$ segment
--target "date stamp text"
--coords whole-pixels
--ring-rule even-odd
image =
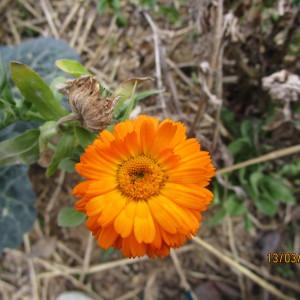
[[[290,252],[281,252],[283,253],[277,252],[271,252],[267,254],[267,259],[270,264],[293,264],[300,263],[300,253]]]

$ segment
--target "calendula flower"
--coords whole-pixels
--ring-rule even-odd
[[[80,198],[76,203],[76,209],[86,214],[88,218],[86,224],[98,241],[99,245],[105,249],[112,247],[119,248],[125,256],[131,257],[147,255],[152,256],[166,256],[171,248],[180,246],[188,239],[195,235],[201,222],[201,213],[206,210],[213,197],[212,193],[206,188],[215,172],[208,152],[202,151],[197,140],[193,138],[187,139],[184,124],[167,119],[161,122],[155,118],[147,116],[141,116],[136,119],[122,122],[116,125],[112,133],[106,130],[102,131],[97,138],[85,151],[76,167],[77,172],[87,179],[74,188],[73,193]]]

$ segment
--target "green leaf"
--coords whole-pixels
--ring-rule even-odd
[[[72,75],[75,77],[79,77],[83,75],[90,75],[89,71],[79,62],[75,60],[66,59],[56,60],[56,66],[63,71]]]
[[[246,152],[248,152],[248,150],[251,146],[248,139],[246,138],[241,138],[237,139],[229,144],[228,148],[232,155],[235,156],[238,154],[243,154]]]
[[[121,102],[128,99],[132,98],[132,94],[133,96],[135,93],[136,87],[138,83],[150,80],[153,80],[149,77],[141,77],[139,78],[133,78],[125,81],[120,84],[117,88],[114,93],[114,97],[118,97]]]
[[[119,98],[119,103],[121,100],[121,102],[131,98],[135,91],[137,83],[137,80],[128,80],[124,82],[123,82],[119,85],[115,91],[113,96]]]
[[[279,174],[283,176],[299,176],[300,174],[300,160],[296,160],[298,161],[293,161],[292,163],[286,164],[279,170]]]
[[[70,173],[74,172],[75,163],[77,163],[69,157],[68,157],[66,158],[65,158],[60,162],[58,167],[63,171]]]
[[[178,22],[179,21],[181,16],[179,12],[174,6],[170,5],[160,5],[159,8],[160,12],[169,22],[174,24]]]
[[[289,188],[282,182],[282,180],[275,178],[271,176],[266,176],[263,178],[262,189],[265,191],[269,194],[270,198],[271,198],[275,201],[279,201],[289,203],[295,203],[296,200],[293,194]]]
[[[208,219],[207,224],[210,227],[220,224],[223,220],[226,215],[226,211],[222,206],[213,216]]]
[[[15,107],[10,103],[5,100],[0,98],[0,130],[4,128],[17,121],[17,114],[15,111]]]
[[[126,119],[126,113],[128,110],[130,115],[131,110],[135,107],[138,102],[146,98],[160,93],[159,92],[158,90],[147,90],[145,91],[136,93],[133,99],[126,99],[124,93],[123,96],[118,101],[114,109],[114,118],[119,121]],[[133,107],[127,108],[131,105]]]
[[[19,246],[22,242],[22,238],[24,233],[31,229],[36,217],[35,204],[36,197],[32,189],[31,183],[27,176],[28,168],[22,165],[23,166],[15,166],[3,168],[0,168],[0,254],[4,248],[14,248]]]
[[[58,215],[57,220],[58,225],[62,227],[75,227],[81,224],[85,221],[85,214],[82,213],[75,210],[74,208],[70,207],[65,207],[61,209]]]
[[[259,198],[254,199],[255,204],[258,209],[263,213],[270,216],[274,216],[277,212],[278,210],[278,206],[276,202],[272,199],[267,196],[269,195],[264,195],[264,194],[260,196],[259,197]]]
[[[22,134],[13,138],[5,140],[0,143],[0,164],[1,166],[17,164],[30,164],[38,160],[39,154],[38,140],[40,132],[38,129],[29,130]]]
[[[246,214],[244,218],[244,227],[247,232],[248,232],[254,227],[252,222],[248,214]]]
[[[24,97],[26,102],[30,102],[41,115],[45,120],[56,120],[67,114],[66,110],[62,107],[53,94],[50,88],[38,74],[27,66],[21,63],[17,62],[12,62],[10,66],[11,66],[11,70],[12,78],[14,82]]]
[[[252,122],[250,120],[246,120],[242,122],[241,127],[241,133],[242,137],[246,139],[251,143],[251,141],[253,137],[253,131]]]
[[[216,205],[221,203],[221,198],[219,186],[215,180],[213,183],[213,196],[214,194],[213,201],[213,205]]]
[[[14,104],[13,98],[12,96],[10,84],[8,78],[8,72],[3,62],[0,53],[0,96],[3,97],[6,102],[10,104]]]
[[[65,158],[71,155],[76,145],[76,141],[75,137],[73,133],[65,132],[67,133],[64,133],[59,142],[54,153],[53,157],[47,170],[46,175],[50,177],[51,176],[55,173],[61,161]]]
[[[63,99],[64,97],[61,92],[58,91],[61,86],[65,84],[66,78],[62,76],[58,76],[52,80],[50,84],[50,88],[55,98],[61,103],[63,102]]]
[[[252,189],[253,193],[254,198],[255,197],[259,196],[259,187],[260,183],[264,177],[263,173],[258,171],[259,172],[255,172],[250,175],[250,185]]]
[[[93,142],[97,135],[96,134],[91,132],[84,128],[80,127],[75,127],[75,132],[78,142],[82,147],[84,149]]]
[[[238,216],[243,214],[246,212],[246,208],[243,202],[236,197],[236,195],[231,194],[226,200],[224,204],[224,206],[227,212],[230,216]]]
[[[53,137],[58,133],[57,122],[53,121],[47,121],[49,122],[45,122],[42,126],[39,127],[40,131],[39,142],[39,148],[40,152],[43,152],[47,147],[49,140]]]
[[[158,95],[160,92],[159,90],[153,89],[152,90],[148,90],[141,92],[136,93],[135,98],[136,98],[136,102],[138,102],[146,98],[154,95]]]

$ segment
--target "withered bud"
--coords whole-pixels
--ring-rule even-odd
[[[70,106],[73,113],[75,113],[75,119],[79,119],[84,127],[90,130],[95,131],[100,131],[104,129],[111,124],[112,119],[113,115],[113,110],[118,97],[105,97],[101,95],[100,86],[96,79],[94,77],[87,75],[89,76],[83,76],[77,79],[73,80],[68,80],[62,88],[60,88],[60,92],[67,96],[69,101]]]

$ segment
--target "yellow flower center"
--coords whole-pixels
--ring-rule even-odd
[[[122,163],[118,170],[117,179],[119,184],[119,188],[123,194],[135,200],[145,200],[154,195],[158,194],[165,181],[166,177],[163,170],[161,168],[154,160],[144,155],[139,155],[141,156],[134,157]]]

